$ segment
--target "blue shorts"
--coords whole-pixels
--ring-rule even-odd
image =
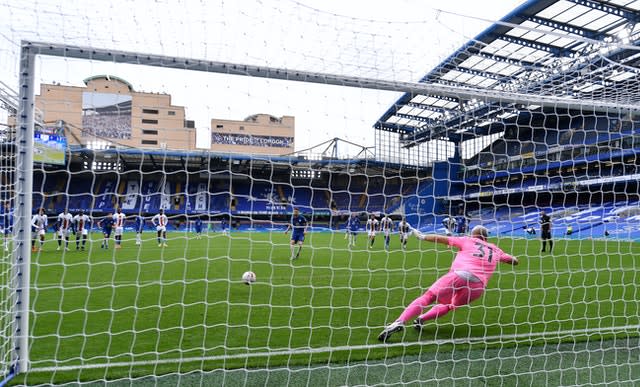
[[[112,232],[112,228],[108,229],[104,229],[102,230],[103,234],[107,237],[111,237],[110,236]]]
[[[295,243],[300,243],[304,242],[305,237],[304,233],[292,233],[291,240],[292,241]]]
[[[200,228],[196,227],[195,230],[196,233],[200,233],[202,232],[202,228]]]
[[[4,228],[4,235],[8,235],[12,233],[12,226],[11,226],[7,228]]]

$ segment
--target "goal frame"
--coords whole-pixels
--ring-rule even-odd
[[[249,65],[114,50],[76,46],[54,43],[22,41],[20,52],[19,87],[19,105],[16,130],[15,159],[15,218],[13,234],[15,249],[12,255],[12,277],[11,290],[14,297],[12,311],[14,327],[12,362],[10,375],[5,376],[5,381],[20,373],[27,372],[30,368],[29,350],[30,338],[29,330],[31,261],[30,238],[30,220],[32,212],[33,164],[35,93],[35,59],[38,55],[141,65],[204,72],[341,86],[416,94],[435,94],[466,99],[497,100],[505,103],[532,104],[580,110],[585,104],[591,102],[565,98],[459,87],[449,85],[429,83],[392,81],[370,78],[340,75]],[[640,109],[635,105],[597,101],[592,110],[606,112],[636,112]]]

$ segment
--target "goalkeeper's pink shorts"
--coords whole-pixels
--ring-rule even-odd
[[[473,301],[482,296],[484,289],[484,284],[480,281],[476,282],[463,278],[454,272],[449,272],[434,283],[427,292],[433,297],[435,297],[435,301],[440,304],[447,304],[456,306],[460,306],[468,304]]]

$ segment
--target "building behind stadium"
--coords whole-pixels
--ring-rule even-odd
[[[195,122],[186,118],[185,107],[172,104],[171,95],[136,91],[128,81],[115,76],[99,75],[84,79],[85,87],[54,84],[42,84],[35,100],[39,119],[47,125],[60,124],[69,145],[98,149],[111,148],[142,148],[187,151],[197,150]],[[277,117],[267,114],[256,114],[239,121],[212,119],[210,148],[214,151],[226,153],[282,155],[293,152],[295,135],[294,118],[290,116]]]

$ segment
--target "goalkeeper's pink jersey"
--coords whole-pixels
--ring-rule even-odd
[[[471,273],[481,280],[485,286],[486,286],[495,269],[498,262],[512,263],[513,258],[493,244],[474,237],[448,237],[449,246],[455,247],[459,249],[453,262],[450,270],[451,272],[460,271],[465,271]]]

